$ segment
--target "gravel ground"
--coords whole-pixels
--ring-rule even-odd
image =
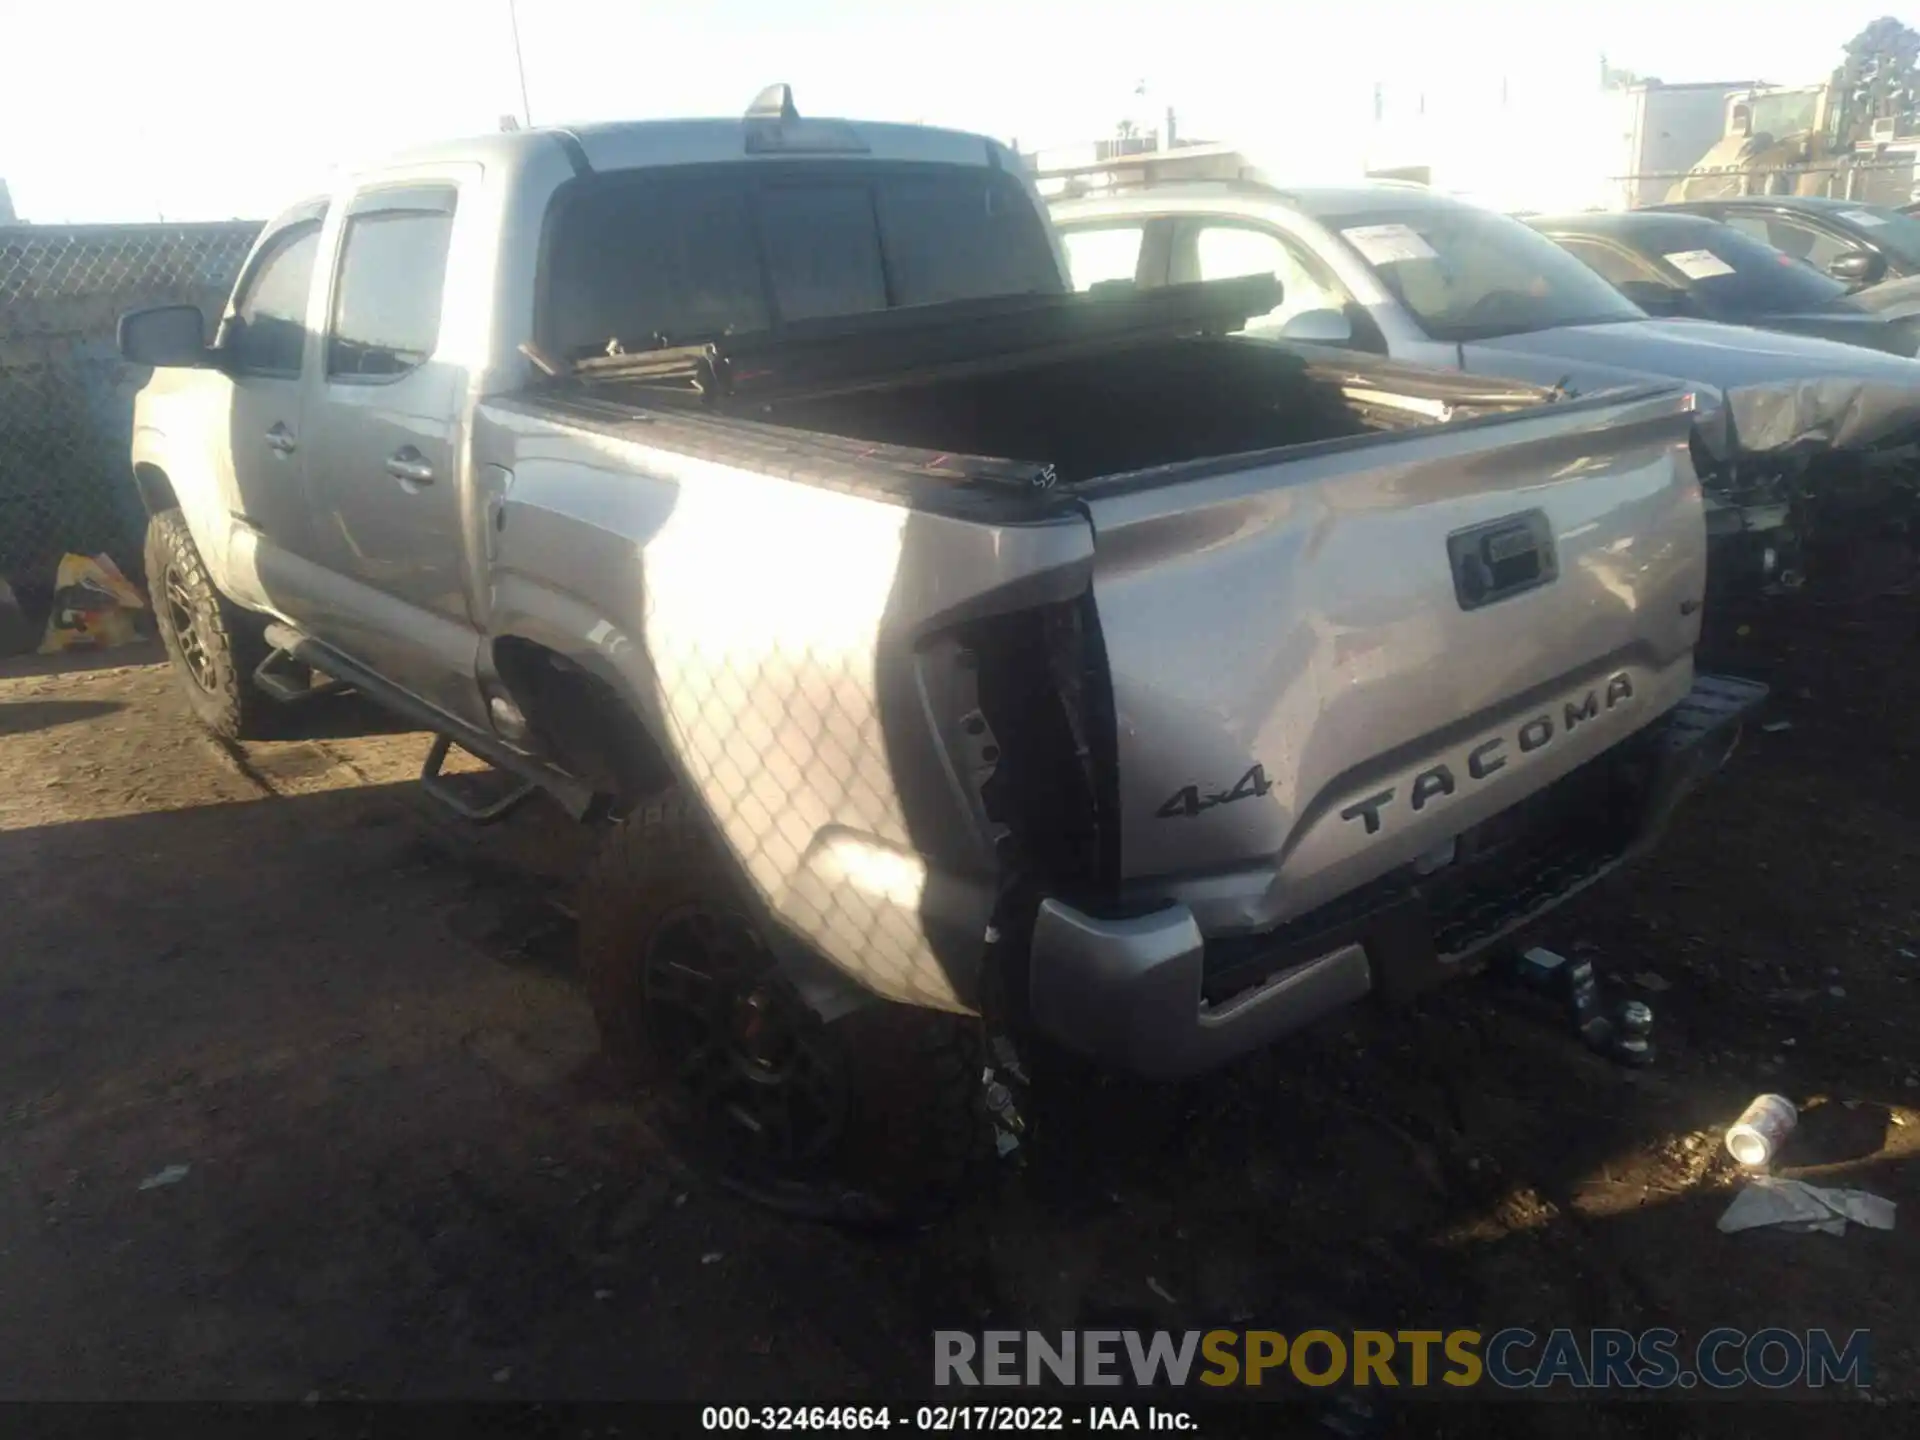
[[[566,898],[588,837],[538,805],[486,833],[443,822],[409,784],[427,744],[348,699],[314,709],[295,738],[229,752],[194,731],[150,651],[103,655],[94,666],[0,663],[0,1016],[0,1398],[844,1398],[923,1392],[935,1326],[1610,1326],[1872,1328],[1879,1395],[1920,1398],[1914,1209],[1920,1129],[1920,767],[1913,758],[1919,601],[1898,597],[1726,618],[1717,663],[1773,682],[1776,700],[1722,778],[1685,811],[1656,860],[1590,894],[1546,934],[1659,1012],[1660,1064],[1639,1074],[1613,1067],[1469,981],[1399,1015],[1361,1011],[1226,1074],[1178,1088],[1108,1081],[1061,1100],[1027,1160],[942,1227],[914,1237],[863,1237],[771,1216],[682,1174],[605,1072],[572,968]],[[1836,1237],[1715,1232],[1735,1184],[1719,1130],[1762,1088],[1808,1105],[1787,1173],[1867,1188],[1901,1202],[1898,1228]],[[1679,1433],[1672,1407],[1505,1407],[1470,1433]],[[1755,1434],[1752,1412],[1694,1406],[1688,1432]],[[1447,1412],[1387,1405],[1382,1425],[1429,1434]]]

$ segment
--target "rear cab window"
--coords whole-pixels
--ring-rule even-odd
[[[537,331],[543,348],[565,360],[700,342],[727,335],[779,331],[788,325],[904,307],[1065,289],[1046,230],[1028,194],[1011,176],[983,166],[768,162],[583,178],[564,190],[547,217]]]

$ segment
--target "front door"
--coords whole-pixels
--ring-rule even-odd
[[[261,595],[274,610],[298,622],[312,612],[312,586],[302,581],[312,543],[301,475],[305,466],[302,373],[307,357],[309,299],[322,226],[322,210],[317,206],[289,217],[260,246],[225,319],[216,345],[231,382],[227,441],[233,488],[232,520],[253,533],[253,565]]]
[[[463,586],[459,422],[465,389],[465,370],[440,356],[441,316],[458,190],[449,182],[369,187],[353,200],[342,220],[323,340],[322,374],[308,392],[307,425],[312,441],[307,472],[317,547],[341,582],[337,611],[330,619],[327,641],[424,701],[464,719],[481,718],[475,667],[477,636]]]

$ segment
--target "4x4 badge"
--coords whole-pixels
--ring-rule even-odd
[[[1196,817],[1210,808],[1244,799],[1264,796],[1273,788],[1261,765],[1256,764],[1246,772],[1229,791],[1202,794],[1197,785],[1184,786],[1156,810],[1156,818]]]

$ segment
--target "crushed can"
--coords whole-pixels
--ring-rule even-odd
[[[1798,1111],[1790,1100],[1777,1094],[1762,1094],[1751,1101],[1725,1135],[1725,1145],[1730,1155],[1743,1167],[1756,1168],[1769,1164],[1777,1154],[1784,1141],[1797,1125]]]

